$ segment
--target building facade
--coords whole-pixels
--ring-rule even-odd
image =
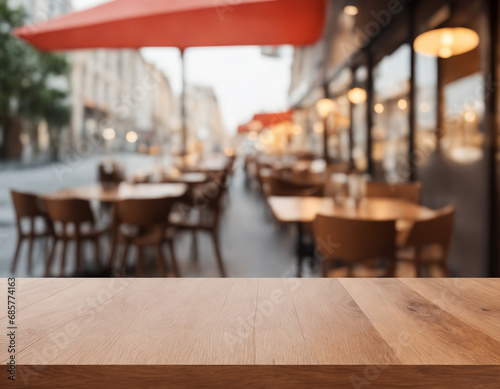
[[[149,151],[151,146],[161,147],[166,146],[174,152],[180,152],[182,139],[181,133],[182,127],[179,99],[174,94],[167,77],[153,65],[146,62],[139,50],[126,49],[122,50],[98,49],[72,51],[67,53],[71,68],[69,79],[54,80],[59,88],[68,90],[71,109],[71,122],[68,130],[63,132],[60,147],[62,151],[78,148],[80,143],[92,138],[104,144],[107,148]],[[213,89],[199,86],[188,86],[186,93],[188,136],[188,146],[190,150],[204,150],[209,152],[223,149],[228,140],[222,124],[218,102]],[[28,23],[38,23],[64,14],[73,10],[71,0],[10,0],[10,5],[14,7],[23,6],[26,10]],[[102,137],[107,129],[108,142]],[[133,136],[126,136],[133,131]]]
[[[214,88],[194,85],[187,85],[186,90],[186,113],[187,117],[186,124],[188,133],[187,138],[187,148],[188,152],[203,152],[210,153],[224,150],[224,147],[228,145],[229,139],[222,122],[219,104],[213,89]]]
[[[349,5],[357,7],[355,13],[346,12],[346,1],[330,0],[327,25],[322,40],[315,45],[295,49],[289,104],[302,112],[303,122],[314,139],[313,128],[317,128],[316,138],[323,144],[323,122],[317,115],[315,104],[325,96],[334,102],[327,129],[327,160],[349,160],[353,169],[371,175],[372,179],[391,183],[419,180],[423,186],[422,203],[436,209],[452,204],[457,211],[450,266],[454,274],[471,276],[500,275],[499,244],[500,221],[499,126],[500,109],[498,92],[499,66],[499,13],[497,1],[435,0],[382,0],[348,1]],[[445,49],[438,55],[424,55],[415,48],[416,39],[424,33],[452,27],[461,27],[478,36],[477,45],[465,53],[455,55],[446,45],[454,44],[453,36],[441,42]]]
[[[106,128],[111,128],[115,131],[114,148],[136,148],[125,143],[127,133],[134,132],[138,135],[136,143],[153,144],[160,144],[170,136],[168,132],[173,131],[177,114],[177,103],[168,80],[162,72],[152,65],[146,62],[138,50],[108,50],[101,49],[77,51],[71,54],[72,69],[71,76],[72,121],[71,126],[71,140],[73,144],[83,137],[93,137],[102,133]]]
[[[111,128],[115,131],[116,137],[112,143],[115,148],[135,149],[137,145],[131,145],[126,142],[126,134],[131,131],[137,133],[137,144],[159,144],[170,136],[169,132],[173,130],[178,121],[177,102],[166,76],[152,65],[146,62],[138,50],[117,50],[99,49],[74,51],[66,53],[71,66],[69,79],[52,80],[59,88],[68,90],[71,109],[71,122],[69,128],[62,134],[61,149],[73,149],[79,146],[79,142],[89,137],[101,138],[103,130]],[[38,23],[73,11],[71,0],[8,0],[12,7],[25,7],[28,23]]]

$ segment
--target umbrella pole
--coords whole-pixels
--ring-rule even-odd
[[[181,154],[186,156],[187,152],[187,129],[186,106],[186,69],[185,64],[184,49],[181,49],[182,74],[182,83],[181,106],[181,118],[182,122],[181,145]]]

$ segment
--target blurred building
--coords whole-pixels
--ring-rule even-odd
[[[371,175],[372,179],[391,183],[419,180],[423,186],[422,204],[436,209],[453,203],[457,210],[457,219],[451,251],[451,268],[455,275],[479,276],[500,274],[498,234],[500,230],[500,198],[498,190],[500,181],[499,103],[498,84],[500,69],[498,65],[500,36],[498,2],[487,0],[474,1],[460,0],[329,0],[328,18],[323,38],[315,45],[295,48],[289,104],[301,113],[301,124],[309,135],[313,150],[322,154],[324,130],[327,138],[326,158],[332,161],[349,161],[354,170]],[[333,108],[325,120],[318,115],[317,103],[324,98],[331,100]],[[458,26],[467,38],[458,38]],[[464,50],[466,40],[475,44]]]
[[[218,101],[213,89],[214,88],[194,85],[188,85],[186,89],[186,108],[188,135],[188,142],[187,146],[188,151],[198,151],[209,152],[222,151],[227,144],[228,140],[228,136],[222,123],[220,110]]]
[[[72,68],[69,79],[52,80],[58,87],[69,91],[71,110],[71,121],[69,130],[64,132],[61,141],[61,149],[78,148],[80,141],[90,138],[101,140],[105,131],[108,138],[114,138],[108,145],[113,148],[135,150],[140,146],[142,152],[151,146],[168,145],[178,152],[181,148],[181,133],[180,106],[178,98],[174,95],[167,77],[154,66],[145,61],[139,50],[121,50],[100,49],[71,51],[67,54]],[[228,140],[222,124],[218,102],[213,89],[199,86],[188,86],[186,93],[186,105],[189,149],[210,152],[223,149]],[[24,6],[29,23],[38,23],[73,11],[71,0],[9,0],[12,7]]]
[[[71,0],[8,0],[10,5],[13,7],[18,7],[22,6],[26,11],[29,24],[30,23],[35,23],[42,22],[72,11],[73,9]]]
[[[108,50],[101,49],[79,51],[71,53],[72,70],[71,75],[72,127],[72,144],[83,137],[99,135],[107,128],[112,128],[116,134],[115,147],[136,148],[125,144],[126,134],[133,131],[138,135],[135,143],[158,144],[168,138],[176,113],[176,101],[168,80],[162,72],[152,65],[146,62],[138,50]]]
[[[69,91],[71,108],[71,121],[69,130],[64,133],[61,141],[63,149],[69,147],[76,148],[81,140],[91,136],[101,137],[103,130],[111,128],[117,133],[113,147],[135,149],[136,144],[160,144],[171,136],[170,132],[178,122],[177,103],[169,82],[165,75],[152,65],[146,62],[138,50],[116,50],[101,49],[72,51],[68,53],[71,69],[69,80],[57,79],[52,80],[58,87]],[[23,6],[27,13],[28,23],[38,23],[73,11],[71,0],[9,0],[9,4],[13,7]],[[132,131],[137,134],[137,141],[132,144],[126,143],[126,134]]]

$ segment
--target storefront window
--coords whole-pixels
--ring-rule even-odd
[[[350,101],[352,105],[352,158],[356,169],[360,172],[366,172],[368,167],[367,144],[368,137],[367,118],[367,92],[368,70],[366,66],[362,66],[355,71],[354,84],[348,95]]]
[[[390,55],[382,59],[374,69],[374,127],[372,128],[374,171],[376,178],[389,180],[395,182],[407,180],[407,176],[398,171],[398,165],[408,160],[409,144],[409,104],[411,47],[406,43]]]
[[[462,164],[469,164],[477,162],[481,160],[483,156],[483,135],[480,130],[480,125],[483,120],[485,111],[484,98],[484,85],[482,76],[479,72],[478,73],[459,79],[445,86],[444,91],[445,106],[444,111],[443,136],[441,142],[442,148],[446,155],[454,162]]]
[[[333,117],[333,133],[329,140],[329,150],[333,160],[339,162],[345,162],[349,161],[350,154],[349,153],[349,144],[350,114],[350,103],[346,94],[334,100],[335,104],[335,111]]]
[[[427,160],[437,148],[438,106],[438,61],[436,57],[425,56],[416,54],[416,127],[415,140],[416,154],[417,158],[416,163],[421,164]]]

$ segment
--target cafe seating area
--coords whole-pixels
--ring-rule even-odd
[[[500,45],[500,2],[493,0],[252,0],[61,0],[45,10],[47,0],[0,0],[0,105],[0,274],[3,338],[0,354],[2,387],[78,388],[500,388]]]
[[[98,166],[98,182],[90,185],[63,189],[55,192],[36,194],[11,191],[18,229],[18,240],[11,268],[14,275],[20,259],[24,242],[28,243],[27,270],[31,274],[33,257],[45,257],[45,277],[56,276],[64,277],[85,274],[84,257],[92,257],[94,262],[89,275],[127,275],[129,271],[137,277],[143,276],[144,261],[154,256],[157,266],[154,275],[180,277],[175,250],[176,234],[189,230],[193,238],[193,250],[197,256],[196,240],[198,232],[207,233],[212,238],[220,276],[226,276],[221,250],[218,230],[220,217],[228,197],[227,187],[234,168],[235,158],[219,158],[194,172],[193,166],[181,165],[172,168],[178,173],[168,177],[163,173],[164,180],[158,180],[152,175],[138,181],[136,177],[144,173],[135,173],[129,178],[125,177],[122,166],[115,161],[105,161]],[[40,249],[33,253],[35,242],[44,245]],[[67,274],[68,263],[70,268],[75,270],[73,274]],[[90,244],[93,251],[88,250]]]
[[[236,215],[221,228],[227,209],[255,207],[247,210],[260,216],[251,221],[250,231],[271,224],[270,245],[277,241],[275,249],[294,253],[288,264],[293,276],[335,277],[450,277],[449,250],[453,231],[455,210],[452,205],[435,211],[420,204],[422,185],[418,183],[400,183],[374,182],[365,175],[358,174],[343,163],[326,164],[323,160],[294,155],[275,155],[260,153],[238,157],[218,155],[184,158],[173,166],[155,165],[148,170],[134,171],[126,174],[118,162],[105,160],[98,166],[97,183],[38,195],[11,191],[20,235],[12,263],[12,272],[17,268],[23,242],[28,243],[27,268],[31,271],[34,243],[38,240],[43,247],[45,266],[44,276],[104,275],[141,277],[145,275],[157,277],[184,277],[178,262],[203,263],[207,266],[207,257],[211,257],[210,264],[220,277],[232,276],[228,269],[245,266],[238,262],[258,242],[249,234],[234,245],[230,259],[225,256],[228,230],[236,230],[245,222]],[[230,194],[235,181],[241,182],[243,193]],[[180,239],[190,248],[179,258],[178,249]],[[265,262],[261,268],[261,275],[266,276]],[[201,248],[199,242],[202,237],[207,240]],[[194,276],[204,277],[203,271]],[[268,262],[273,260],[270,252]]]
[[[416,277],[429,276],[446,277],[450,275],[448,257],[452,237],[455,211],[452,205],[436,211],[420,205],[422,184],[418,182],[403,183],[373,182],[366,176],[349,172],[345,163],[326,165],[323,160],[311,161],[299,158],[285,166],[283,159],[291,161],[294,157],[279,155],[271,162],[269,156],[248,156],[245,165],[249,185],[256,187],[277,223],[287,226],[293,225],[297,231],[297,275],[301,276],[304,262],[314,265],[321,262],[321,276],[343,277],[362,276]]]

